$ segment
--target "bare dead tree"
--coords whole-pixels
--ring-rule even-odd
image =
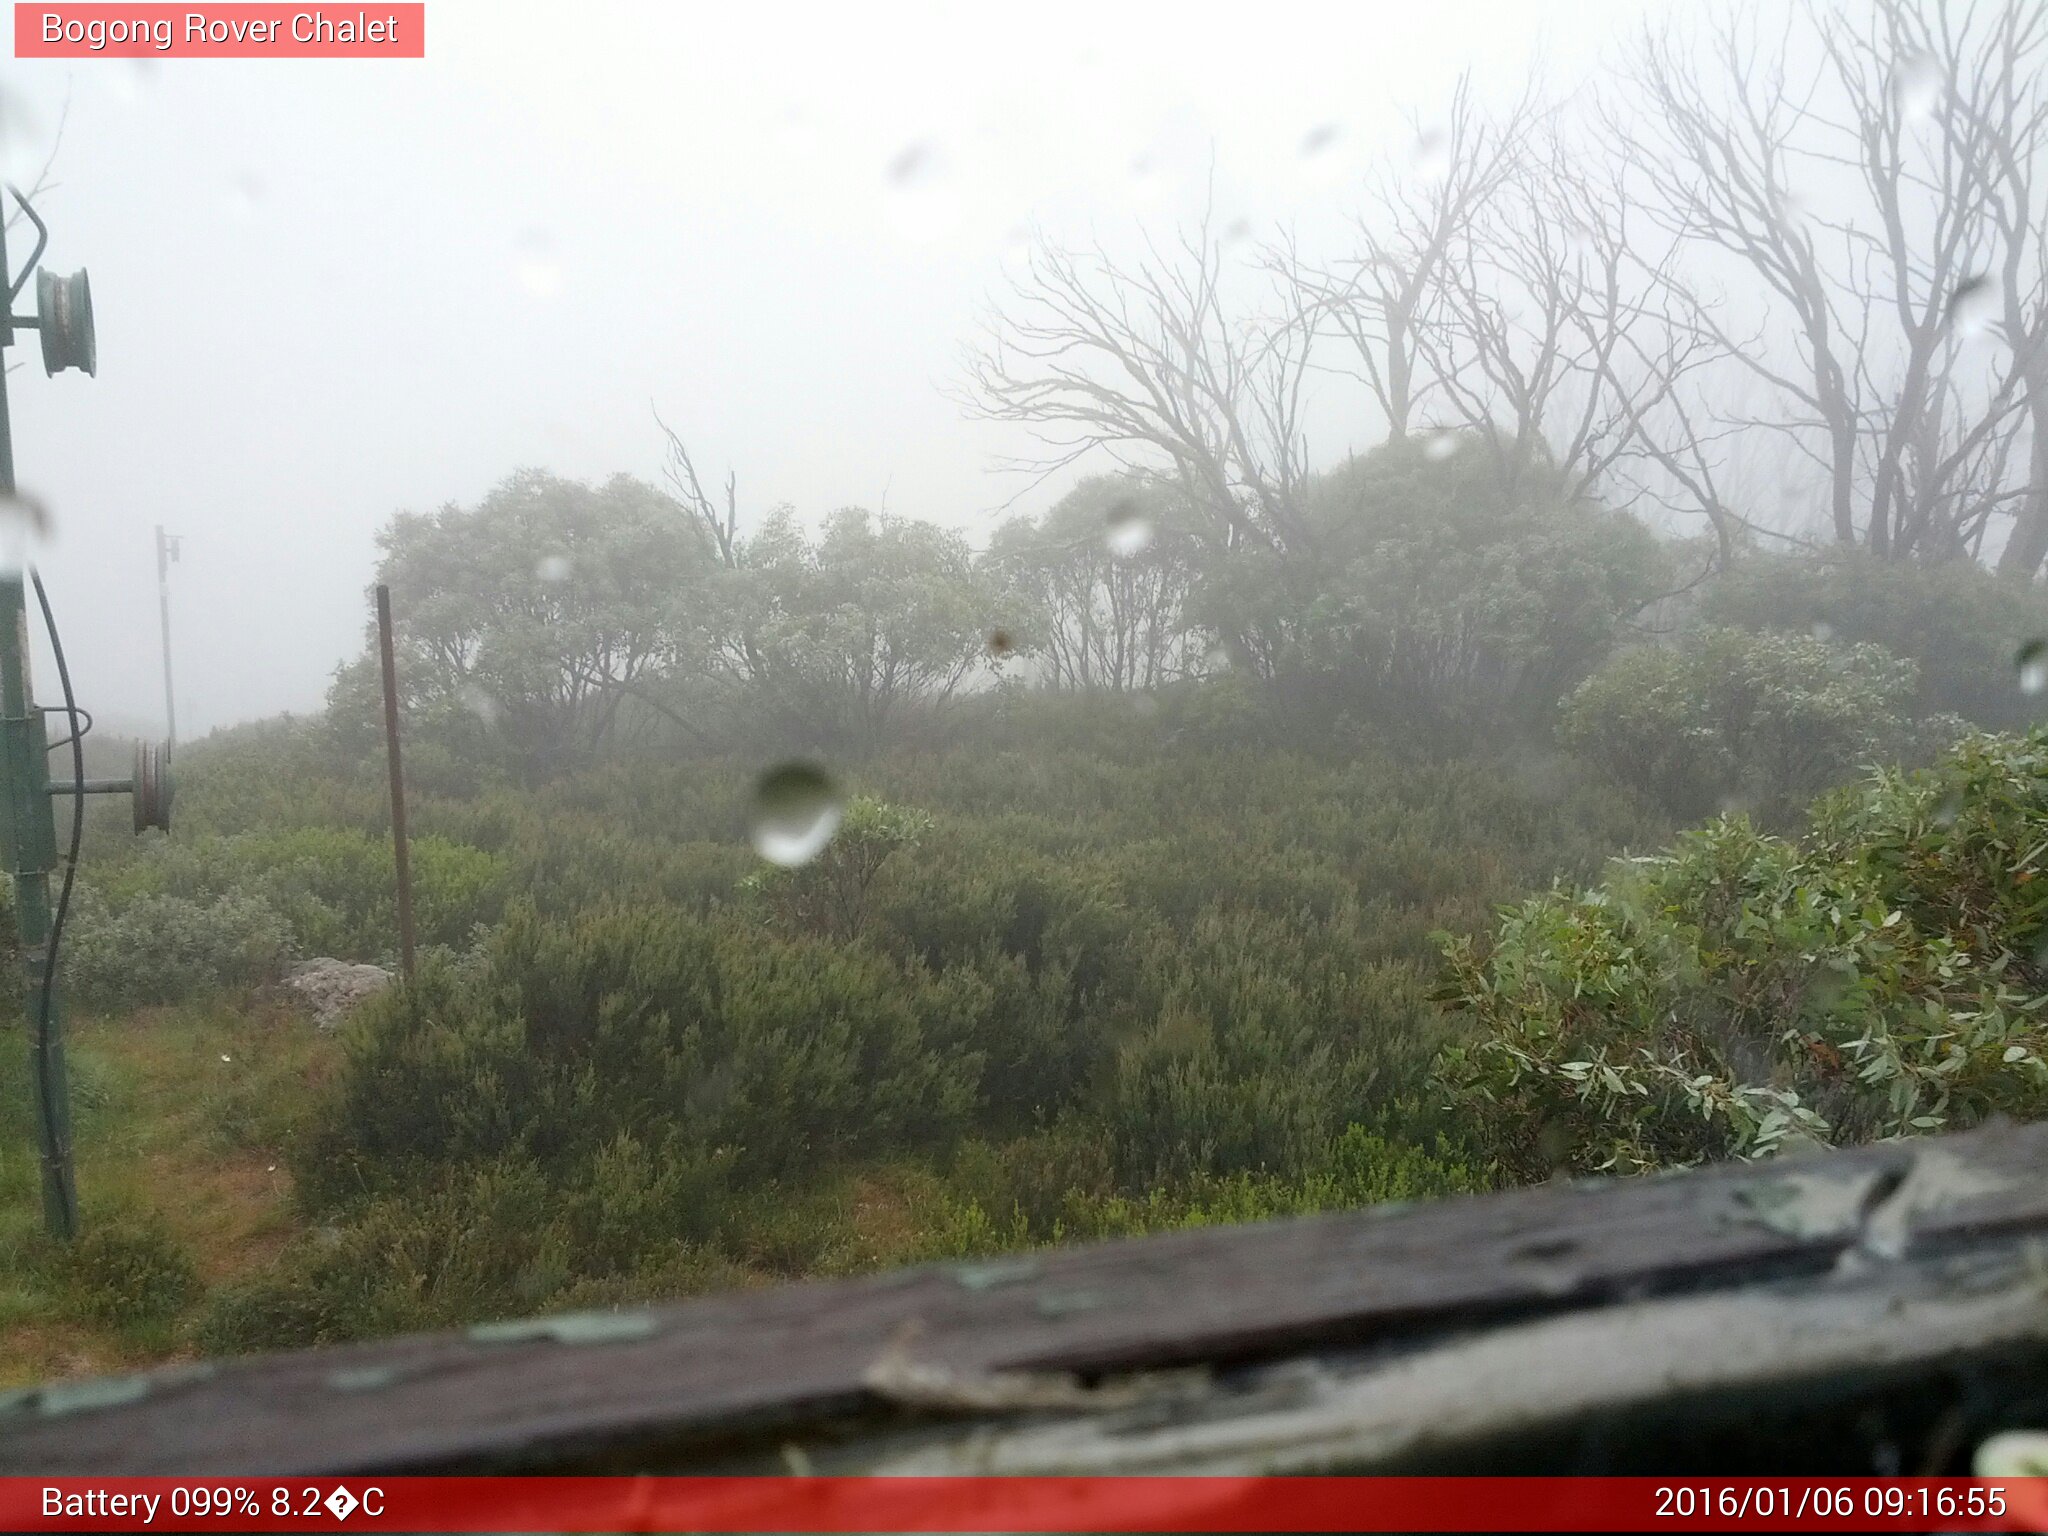
[[[736,569],[740,563],[741,549],[737,530],[736,471],[729,471],[723,489],[725,502],[722,508],[705,492],[686,443],[654,410],[654,418],[667,443],[662,475],[720,563],[725,569]]]
[[[1312,548],[1314,536],[1301,503],[1308,468],[1300,421],[1314,335],[1313,321],[1290,302],[1263,314],[1240,312],[1225,287],[1235,273],[1207,215],[1164,247],[1148,237],[1137,260],[1119,260],[1098,246],[1086,253],[1039,244],[966,353],[964,383],[955,396],[975,417],[1027,426],[1045,447],[1043,455],[1009,462],[1041,479],[1099,451],[1128,468],[1169,471],[1203,519],[1196,531],[1218,546],[1258,545],[1284,551]]]
[[[2048,556],[2048,198],[2036,190],[2048,153],[2048,12],[2024,0],[1969,7],[1959,17],[1943,4],[1931,18],[1916,17],[1896,0],[1883,0],[1882,11],[1916,48],[1943,128],[1983,157],[1998,258],[1983,275],[1996,286],[1999,338],[2012,349],[2027,440],[2023,450],[2009,438],[1981,449],[1994,463],[1976,477],[1995,492],[1986,498],[1986,511],[2011,512],[2014,524],[1998,560],[2002,570],[2034,576]]]
[[[1771,397],[1764,414],[1745,418],[1716,411],[1716,426],[1786,434],[1820,469],[1832,538],[1887,556],[1948,556],[1978,546],[1990,515],[2012,508],[2012,438],[2021,425],[2030,346],[2013,346],[1991,364],[1954,324],[1961,299],[1983,285],[2001,240],[1989,135],[1971,112],[1927,110],[1910,74],[1979,78],[2000,47],[1977,23],[1986,6],[1950,7],[1942,0],[1880,0],[1867,7],[1832,6],[1815,1],[1768,39],[1748,14],[1717,23],[1702,42],[1668,30],[1647,32],[1630,55],[1628,74],[1648,109],[1605,117],[1610,138],[1644,145],[1636,181],[1662,226],[1708,256],[1761,280],[1766,330],[1744,343],[1742,312],[1691,301],[1686,321]],[[1809,201],[1807,188],[1825,182],[1836,194],[1830,202]],[[1990,0],[2009,20],[2026,0]]]
[[[1293,270],[1299,308],[1350,344],[1354,376],[1365,385],[1386,420],[1389,441],[1408,437],[1433,390],[1446,380],[1442,367],[1429,367],[1429,339],[1459,253],[1471,251],[1473,226],[1517,171],[1520,142],[1540,113],[1533,90],[1496,121],[1473,102],[1469,77],[1459,78],[1441,126],[1426,128],[1420,119],[1410,119],[1416,136],[1415,164],[1404,168],[1382,163],[1367,186],[1367,205],[1354,222],[1355,248],[1351,255],[1322,270]]]
[[[1522,142],[1510,173],[1454,236],[1442,269],[1440,298],[1415,334],[1441,404],[1434,413],[1485,443],[1502,483],[1512,486],[1539,464],[1553,474],[1569,497],[1639,493],[1620,472],[1660,404],[1698,367],[1710,348],[1695,327],[1673,326],[1667,313],[1680,242],[1639,225],[1609,167],[1574,143],[1558,113],[1525,111]]]

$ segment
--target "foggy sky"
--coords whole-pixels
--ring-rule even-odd
[[[377,529],[394,511],[473,501],[515,468],[657,477],[661,455],[650,399],[689,441],[707,478],[738,470],[743,522],[786,500],[810,519],[854,502],[961,526],[979,543],[1020,484],[990,465],[1029,440],[966,420],[942,395],[978,311],[1033,222],[1055,239],[1125,239],[1140,216],[1162,227],[1198,208],[1213,149],[1218,219],[1330,228],[1369,159],[1413,142],[1400,108],[1429,119],[1466,66],[1490,100],[1518,91],[1537,57],[1568,86],[1644,14],[1643,0],[1444,0],[1337,4],[744,7],[430,2],[425,61],[8,61],[0,87],[0,144],[12,172],[39,163],[69,98],[46,215],[55,270],[91,270],[101,373],[44,379],[32,332],[10,379],[19,483],[49,506],[57,538],[40,552],[81,698],[108,726],[162,729],[152,526],[185,536],[172,584],[181,734],[319,704],[334,665],[360,646]],[[1301,148],[1325,124],[1339,131],[1320,154]]]

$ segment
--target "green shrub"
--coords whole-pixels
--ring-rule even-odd
[[[202,1286],[190,1255],[159,1221],[131,1217],[94,1221],[60,1253],[58,1262],[68,1284],[68,1301],[80,1315],[99,1322],[117,1325],[158,1324],[170,1319],[197,1298]]]
[[[565,1178],[553,1178],[533,1160],[515,1155],[474,1166],[442,1169],[406,1192],[361,1203],[344,1224],[322,1227],[294,1241],[271,1270],[214,1293],[197,1329],[202,1348],[221,1353],[298,1347],[639,1299],[660,1299],[736,1282],[738,1271],[677,1231],[704,1229],[718,1214],[699,1205],[701,1173],[670,1167],[629,1138],[618,1138]]]
[[[397,950],[395,875],[389,838],[341,827],[299,827],[245,832],[223,838],[195,838],[153,845],[146,854],[93,877],[93,888],[118,912],[126,902],[157,895],[200,901],[236,896],[260,898],[284,917],[299,952],[363,960],[389,959]],[[463,947],[478,926],[493,923],[501,915],[510,882],[504,859],[429,833],[409,842],[415,928],[419,943]]]
[[[762,1178],[860,1153],[943,1142],[960,1131],[972,1107],[979,1062],[971,1053],[940,1055],[928,1043],[946,1031],[963,992],[955,982],[911,986],[887,958],[863,951],[769,937],[736,920],[705,921],[672,911],[600,909],[561,923],[517,913],[493,943],[489,981],[469,990],[428,972],[416,988],[371,1001],[349,1034],[347,1063],[320,1132],[299,1144],[301,1187],[340,1200],[362,1181],[409,1177],[405,1170],[522,1154],[556,1170],[627,1134],[663,1150],[664,1159],[729,1157],[736,1176]]]
[[[112,912],[86,890],[78,892],[62,940],[63,975],[78,1001],[88,1008],[108,1010],[181,1001],[224,989],[257,985],[279,976],[294,952],[290,930],[283,917],[260,896],[225,894],[208,899],[166,895],[141,897]]]
[[[1705,620],[1716,625],[1821,635],[1845,644],[1871,643],[1916,664],[1916,687],[1909,704],[1913,714],[1952,713],[1991,730],[2023,729],[2043,718],[2044,704],[2021,689],[2014,662],[2023,644],[2048,637],[2048,586],[2000,575],[1967,558],[1938,563],[1886,559],[1859,549],[1836,549],[1823,556],[1749,554],[1734,564],[1707,589],[1701,606]]]
[[[862,794],[849,801],[831,841],[810,860],[794,868],[771,867],[742,880],[740,888],[762,899],[780,922],[794,931],[847,941],[859,938],[868,921],[872,888],[883,867],[899,854],[910,854],[932,830],[932,818],[920,810],[892,805]]]
[[[1915,666],[1873,645],[1838,645],[1803,634],[1755,634],[1716,628],[1689,634],[1673,647],[1642,647],[1623,653],[1573,691],[1562,712],[1559,735],[1568,746],[1632,789],[1654,798],[1681,819],[1695,819],[1733,806],[1775,821],[1795,811],[1821,790],[1847,778],[1872,757],[1897,753],[1916,676]]]
[[[1515,477],[1504,477],[1493,454],[1475,438],[1440,460],[1416,440],[1388,444],[1317,479],[1306,489],[1307,515],[1317,539],[1315,560],[1287,559],[1251,548],[1212,563],[1194,597],[1196,617],[1228,641],[1234,669],[1269,683],[1299,738],[1346,711],[1376,734],[1467,744],[1542,723],[1561,696],[1604,659],[1630,617],[1668,583],[1668,560],[1654,535],[1638,519],[1571,492],[1554,466],[1532,461]]]
[[[2048,1110],[2046,1007],[2048,897],[2037,869],[2048,841],[2048,737],[1967,739],[1932,772],[1882,770],[1822,801],[1803,840],[1774,839],[1731,817],[1684,836],[1669,854],[1618,864],[1603,887],[1534,897],[1507,913],[1484,959],[1468,940],[1446,937],[1446,997],[1476,1025],[1476,1039],[1445,1051],[1439,1079],[1490,1155],[1511,1177],[1674,1166],[1730,1155],[1765,1155],[1794,1139],[1851,1141],[1973,1124],[1996,1112],[2032,1118]]]

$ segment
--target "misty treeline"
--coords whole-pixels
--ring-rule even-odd
[[[949,527],[847,508],[809,529],[790,507],[742,522],[737,477],[707,486],[686,439],[665,425],[665,482],[581,486],[525,472],[473,507],[400,516],[381,537],[399,618],[408,715],[428,774],[444,749],[534,782],[625,744],[857,758],[890,741],[951,739],[961,702],[1024,688],[1165,696],[1206,681],[1213,703],[1288,740],[1341,723],[1435,747],[1564,738],[1682,816],[1734,804],[1782,814],[1866,758],[1924,756],[1968,723],[2004,728],[2032,717],[2012,678],[2015,655],[2048,627],[2036,580],[2048,535],[2048,209],[2033,189],[2048,146],[2048,18],[2022,0],[1887,0],[1720,17],[1698,32],[1653,25],[1577,92],[1486,108],[1461,84],[1440,119],[1418,118],[1414,160],[1388,161],[1356,191],[1347,247],[1333,255],[1203,221],[1123,255],[1040,242],[997,299],[956,385],[969,411],[1036,434],[1035,474],[1098,468],[1042,515],[1009,517],[980,547]],[[337,680],[334,716],[374,744],[376,671],[367,654]],[[1312,416],[1364,448],[1321,463],[1309,451]]]

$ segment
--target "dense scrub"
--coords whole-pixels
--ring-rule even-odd
[[[1802,831],[1778,837],[1724,816],[1649,854],[1669,829],[1590,780],[1475,761],[1348,760],[1229,748],[1159,753],[1165,715],[1063,723],[1023,702],[1025,748],[990,722],[987,747],[871,761],[839,839],[802,869],[767,872],[741,848],[745,777],[736,764],[618,764],[536,791],[423,802],[421,819],[502,869],[511,904],[475,944],[434,948],[418,986],[372,1003],[344,1033],[341,1065],[285,1151],[308,1230],[267,1270],[218,1287],[188,1317],[209,1349],[265,1347],[1066,1240],[1437,1195],[1571,1172],[1646,1170],[1818,1140],[1863,1140],[2048,1109],[2039,863],[2048,844],[2048,738],[1970,736],[1927,772],[1882,769],[1822,798]],[[93,1263],[112,1274],[148,1271],[154,1296],[187,1296],[178,1260],[141,1231]],[[111,883],[162,901],[154,852],[117,865]],[[221,848],[272,846],[237,832]]]
[[[330,1237],[305,1238],[273,1278],[219,1296],[207,1337],[217,1347],[277,1344],[604,1298],[1466,1189],[1488,1180],[1423,1090],[1444,1026],[1428,1000],[1437,926],[1478,927],[1501,900],[1562,868],[1590,874],[1614,847],[1656,837],[1660,824],[1604,792],[1472,762],[1415,775],[1389,757],[1339,761],[1242,749],[1160,753],[1164,717],[1122,715],[1035,750],[1012,744],[870,762],[842,833],[813,865],[766,875],[742,847],[745,775],[727,764],[620,764],[529,794],[422,805],[421,822],[487,840],[521,898],[478,948],[440,953],[414,989],[371,1005],[348,1031],[345,1068],[290,1160],[302,1202]],[[1021,703],[1020,740],[1045,737],[1046,710]]]

